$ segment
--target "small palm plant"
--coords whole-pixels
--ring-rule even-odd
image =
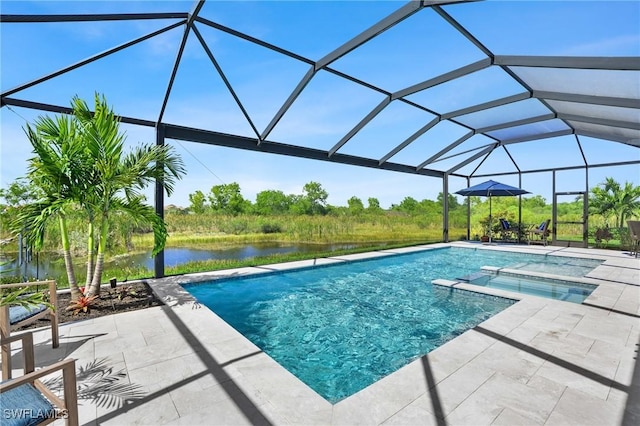
[[[26,293],[29,289],[25,287],[15,290],[7,291],[7,290],[0,292],[0,306],[20,306],[29,309],[39,305],[44,305],[54,310],[54,306],[48,302],[44,293],[38,292]]]
[[[132,286],[123,286],[125,287],[121,287],[116,290],[117,298],[118,300],[122,300],[127,297],[130,296],[136,296],[138,295],[134,287]]]

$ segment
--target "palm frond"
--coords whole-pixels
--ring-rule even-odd
[[[125,401],[137,400],[145,397],[146,393],[140,385],[127,382],[127,375],[125,370],[114,370],[105,357],[100,359],[96,359],[84,365],[77,367],[76,377],[77,387],[77,396],[79,400],[86,400],[94,403],[99,407],[109,408],[113,407],[118,408],[124,405]],[[60,394],[63,390],[63,385],[62,376],[58,376],[42,380],[43,384],[54,392]]]
[[[38,292],[34,292],[28,293],[30,287],[24,287],[13,291],[7,292],[6,291],[0,292],[0,306],[20,306],[26,309],[29,309],[39,305],[43,305],[53,309],[53,305],[46,300],[44,293]]]
[[[154,235],[154,246],[152,252],[153,257],[164,248],[168,234],[166,224],[162,218],[156,214],[154,208],[144,203],[143,197],[129,199],[125,198],[114,198],[112,205],[113,211],[117,211],[126,215],[135,224],[151,224]]]

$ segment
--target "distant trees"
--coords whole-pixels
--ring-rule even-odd
[[[248,209],[249,205],[248,201],[244,199],[241,193],[239,183],[234,182],[229,184],[216,185],[212,187],[209,196],[210,207],[214,211],[235,215],[246,212]]]
[[[532,197],[522,198],[522,204],[523,208],[533,209],[538,208],[544,208],[546,205],[546,200],[540,195],[536,195]]]
[[[452,194],[448,194],[448,207],[450,211],[452,210],[456,210],[457,208],[461,206],[456,196]],[[443,192],[440,192],[437,197],[437,201],[440,206],[442,206],[444,200],[444,196]]]
[[[392,205],[391,210],[399,211],[410,214],[416,211],[418,205],[418,201],[412,197],[405,197],[399,205]]]
[[[302,195],[286,195],[280,190],[266,190],[257,194],[255,205],[242,196],[239,184],[235,182],[228,184],[214,185],[207,196],[199,190],[189,194],[190,205],[189,210],[193,213],[203,213],[207,211],[232,215],[245,214],[252,214],[263,215],[291,213],[296,214],[321,215],[328,213],[328,193],[320,183],[312,181],[304,185]]]
[[[351,198],[347,200],[348,210],[350,214],[357,215],[363,212],[364,210],[364,205],[361,199],[355,196],[352,196]]]
[[[371,197],[369,198],[368,199],[368,205],[367,210],[370,212],[374,213],[382,211],[379,200],[377,198]]]
[[[189,195],[190,209],[193,213],[200,214],[205,212],[207,208],[206,203],[206,198],[203,192],[197,189],[196,192]]]
[[[300,215],[331,215],[347,214],[353,216],[365,214],[379,214],[387,211],[381,207],[379,198],[371,197],[367,198],[367,207],[361,198],[353,196],[348,199],[346,207],[336,207],[328,204],[328,193],[319,182],[312,181],[304,184],[301,194],[286,194],[279,190],[265,190],[258,193],[254,203],[242,197],[240,185],[235,182],[228,184],[214,185],[210,190],[208,195],[199,190],[189,194],[190,205],[188,210],[192,213],[198,214],[208,212],[234,215],[243,214],[253,214],[262,216],[287,214]],[[419,201],[412,197],[405,197],[400,204],[391,206],[390,210],[398,212],[411,216],[421,216],[425,221],[440,219],[442,215],[442,205],[443,195],[441,192],[435,201],[426,199]],[[449,207],[450,213],[460,212],[465,218],[462,206],[454,195],[449,194]]]
[[[285,195],[282,191],[276,190],[265,190],[257,194],[255,203],[253,207],[254,212],[259,215],[271,215],[284,214],[288,212],[293,202],[292,196]]]
[[[265,190],[256,195],[255,204],[243,197],[238,183],[219,185],[212,187],[208,196],[198,190],[189,195],[191,213],[209,212],[235,215],[242,214],[253,214],[262,216],[290,214],[295,215],[340,215],[359,216],[392,212],[405,215],[419,221],[424,226],[441,225],[443,217],[443,203],[444,195],[441,191],[435,200],[426,199],[420,200],[407,196],[398,204],[394,204],[387,210],[381,208],[378,198],[368,197],[367,204],[359,197],[354,195],[348,199],[345,206],[332,206],[328,204],[328,193],[320,183],[312,181],[304,185],[301,194],[286,194],[278,190]],[[615,226],[624,226],[627,218],[640,214],[640,189],[629,183],[622,185],[609,178],[605,182],[591,190],[590,207],[592,213],[609,217],[615,217]],[[512,222],[521,219],[523,223],[533,223],[539,221],[541,217],[550,217],[551,207],[541,195],[522,197],[522,213],[520,217],[518,197],[493,197],[493,218],[504,217]],[[467,219],[466,198],[461,201],[454,194],[448,194],[449,226],[453,228],[466,227]],[[476,223],[489,215],[489,205],[487,197],[468,197],[471,207],[472,223]],[[580,201],[558,204],[558,213],[573,220],[574,216],[582,214]]]
[[[23,208],[35,202],[42,197],[41,191],[29,181],[24,178],[19,178],[9,184],[7,188],[0,188],[0,229],[6,229],[10,228],[10,219],[15,218]]]
[[[311,215],[312,214],[322,214],[326,211],[328,194],[327,191],[322,188],[321,184],[313,181],[312,181],[304,185],[303,190],[304,197],[309,205]]]
[[[0,199],[4,200],[4,202],[0,203],[0,209],[4,210],[11,209],[18,209],[22,206],[32,203],[42,196],[41,191],[29,181],[24,178],[18,178],[6,188],[0,188]]]

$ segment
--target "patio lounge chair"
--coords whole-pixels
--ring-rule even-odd
[[[598,228],[594,234],[594,236],[595,242],[597,247],[605,247],[608,245],[608,241],[612,239],[613,237],[607,225],[603,228]]]
[[[0,339],[0,345],[4,346],[18,340],[22,340],[22,347],[24,374],[14,379],[6,380],[0,383],[0,407],[3,418],[2,426],[48,424],[57,419],[65,419],[68,426],[75,426],[79,425],[77,399],[77,388],[74,359],[67,359],[35,371],[33,336],[30,331],[16,336]],[[45,386],[39,379],[52,374],[59,374],[62,373],[62,385],[63,395],[61,398]]]
[[[640,221],[627,221],[628,226],[632,244],[632,253],[638,258],[638,253],[640,242]]]
[[[505,219],[500,218],[502,219],[499,219],[501,224],[500,235],[501,233],[501,239],[506,241],[511,240],[516,240],[517,238],[517,229],[513,228],[509,222]]]
[[[30,282],[0,285],[0,291],[7,289],[12,289],[24,287],[32,287],[44,286],[49,296],[49,302],[54,308],[50,308],[45,305],[38,305],[31,308],[27,308],[20,306],[0,306],[0,337],[4,339],[9,337],[11,329],[30,324],[37,320],[49,316],[51,323],[52,347],[56,349],[59,345],[59,332],[58,327],[57,304],[56,282],[52,280],[47,281]],[[1,350],[2,370],[3,378],[10,378],[11,372],[11,363],[10,348],[3,346]]]
[[[550,230],[549,227],[550,223],[550,219],[545,220],[547,221],[542,222],[540,226],[533,228],[529,230],[528,242],[529,244],[536,243],[541,243],[546,246],[548,242],[548,238],[550,234]]]

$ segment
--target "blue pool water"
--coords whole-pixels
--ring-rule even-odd
[[[453,279],[457,276],[477,271],[483,266],[506,267],[536,265],[545,260],[543,256],[458,248],[444,248],[366,260],[194,284],[184,284],[186,290],[274,359],[330,402],[334,403],[362,389],[457,336],[511,305],[512,300],[431,285],[431,281],[438,278]],[[568,259],[547,259],[567,263]],[[579,261],[577,268],[587,268]]]
[[[506,274],[501,272],[500,275],[480,273],[472,276],[469,283],[481,286],[505,290],[559,300],[575,303],[581,303],[598,287],[595,285],[573,282],[564,280],[546,279],[517,275]]]

